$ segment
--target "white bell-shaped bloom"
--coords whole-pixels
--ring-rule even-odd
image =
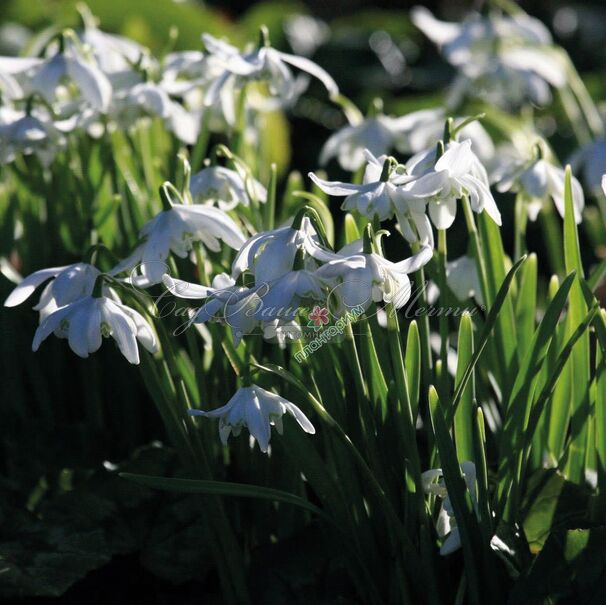
[[[544,204],[551,198],[559,214],[563,217],[565,208],[564,196],[565,180],[565,173],[563,169],[549,161],[536,152],[536,148],[525,154],[515,147],[502,148],[499,154],[500,164],[493,174],[493,180],[496,184],[496,189],[501,192],[512,191],[523,195],[527,203],[528,218],[534,222]],[[578,180],[573,175],[571,180],[575,221],[580,224],[582,218],[582,213],[585,203],[583,190]]]
[[[329,307],[341,314],[345,310],[361,307],[366,311],[373,302],[392,303],[396,309],[402,308],[411,297],[411,283],[408,275],[418,270],[433,257],[432,249],[427,245],[410,258],[394,263],[375,253],[366,254],[362,253],[344,257],[326,263],[316,271],[316,275],[330,284],[331,290],[328,301]]]
[[[200,125],[200,116],[187,110],[179,103],[173,100],[161,86],[152,82],[143,82],[116,93],[112,107],[112,116],[118,124],[128,127],[139,118],[146,116],[158,117],[163,120],[168,130],[174,133],[177,138],[186,144],[193,145],[197,141]]]
[[[465,193],[469,196],[471,208],[476,212],[486,211],[496,224],[501,225],[501,216],[490,190],[486,171],[472,150],[470,139],[462,142],[450,141],[440,158],[435,161],[436,151],[432,150],[418,155],[411,159],[407,165],[412,175],[423,175],[404,187],[408,199],[427,202],[429,215],[437,229],[448,229],[455,219],[457,202]],[[435,162],[433,169],[429,167]]]
[[[66,142],[63,134],[53,122],[46,108],[35,108],[30,113],[5,106],[0,109],[0,164],[6,164],[12,162],[18,154],[36,155],[44,166],[49,166],[59,150],[65,147]]]
[[[306,299],[322,300],[325,288],[325,284],[313,270],[302,269],[290,271],[270,282],[263,283],[257,282],[257,290],[261,298],[261,303],[256,310],[255,318],[266,321],[276,319],[285,320],[292,320],[300,309],[302,301]]]
[[[224,71],[208,88],[205,95],[205,102],[207,106],[212,106],[220,102],[221,90],[232,81],[245,81],[250,80],[267,82],[271,95],[278,98],[285,103],[290,103],[295,99],[299,91],[299,86],[291,71],[292,66],[320,80],[328,91],[331,97],[336,97],[338,93],[338,88],[332,77],[324,70],[309,59],[281,52],[265,44],[249,52],[241,52],[235,47],[208,34],[203,34],[203,41],[208,52],[219,60],[224,66]],[[227,120],[233,120],[235,114],[231,112]]]
[[[265,340],[271,342],[276,342],[281,349],[285,349],[288,342],[301,339],[303,335],[303,331],[300,324],[295,320],[277,318],[263,323],[263,335]]]
[[[257,286],[270,283],[293,270],[297,254],[300,250],[305,256],[324,262],[335,258],[335,253],[328,250],[320,243],[319,238],[309,218],[305,215],[300,222],[298,228],[287,226],[257,234],[249,239],[239,251],[232,265],[232,275],[235,279],[244,271],[249,270],[253,273]]]
[[[118,301],[105,296],[86,296],[58,308],[41,322],[34,336],[32,347],[33,351],[37,351],[41,343],[52,333],[61,338],[67,338],[70,348],[79,356],[85,358],[100,348],[103,337],[113,337],[122,353],[131,364],[138,364],[140,360],[137,339],[151,354],[157,351],[157,343],[153,330],[141,314]]]
[[[430,108],[416,111],[397,118],[380,114],[366,118],[358,124],[346,125],[331,136],[323,146],[319,160],[322,165],[326,164],[331,158],[336,157],[343,170],[353,171],[358,170],[367,161],[363,150],[368,149],[375,157],[387,154],[394,149],[401,153],[412,154],[418,153],[428,148],[441,138],[446,118],[446,114],[443,108]],[[494,146],[490,137],[478,121],[474,121],[464,126],[459,133],[460,140],[471,139],[478,156],[484,161],[491,159],[494,153]],[[465,118],[456,118],[453,123],[455,128]]]
[[[475,259],[468,256],[462,256],[446,263],[446,275],[448,287],[459,301],[464,302],[471,298],[475,299],[478,305],[483,305],[484,303],[479,276]],[[439,289],[434,282],[430,282],[427,292],[427,300],[431,305],[438,299],[439,293]]]
[[[162,211],[144,226],[140,234],[145,240],[130,256],[119,263],[113,270],[114,274],[129,270],[135,270],[131,276],[134,283],[143,287],[159,283],[167,269],[166,260],[171,252],[182,258],[186,257],[194,242],[200,242],[211,251],[216,252],[220,250],[220,240],[234,249],[240,249],[245,240],[239,228],[227,214],[218,208],[205,205],[194,205],[174,204],[171,209]]]
[[[428,470],[422,473],[421,479],[425,492],[436,496],[442,499],[442,505],[437,520],[436,529],[439,537],[445,539],[440,549],[440,555],[448,555],[461,547],[461,541],[459,531],[453,509],[443,477],[442,468]],[[469,461],[465,461],[460,464],[462,473],[474,507],[477,511],[476,476],[475,464]]]
[[[39,92],[48,102],[53,103],[58,99],[58,95],[63,93],[64,89],[61,85],[66,83],[74,85],[78,90],[81,99],[86,102],[95,110],[104,113],[108,110],[112,96],[112,86],[108,78],[101,70],[92,55],[78,43],[68,36],[64,36],[64,49],[43,60],[35,67],[28,82],[29,92]]]
[[[267,453],[271,436],[271,426],[275,426],[280,435],[283,431],[283,416],[286,412],[292,416],[306,433],[315,434],[315,428],[306,416],[297,406],[280,396],[253,384],[239,389],[226,405],[211,411],[190,410],[190,414],[214,418],[219,418],[219,433],[222,443],[226,446],[230,434],[239,435],[243,427],[247,428],[251,436],[255,438],[261,451]]]
[[[99,67],[108,77],[113,85],[118,85],[132,74],[134,66],[148,70],[152,67],[153,63],[149,50],[131,39],[115,34],[111,34],[100,30],[96,19],[85,5],[79,5],[78,9],[84,21],[84,28],[79,33],[79,38],[84,46],[91,50]]]
[[[252,333],[259,323],[255,316],[255,312],[261,304],[261,300],[256,290],[236,285],[234,280],[226,274],[222,273],[214,277],[211,288],[173,278],[166,274],[162,278],[163,283],[170,292],[177,297],[186,299],[205,300],[205,304],[191,314],[190,323],[200,324],[212,321],[221,321],[225,323],[231,328],[236,347],[243,336]]]
[[[37,304],[34,309],[40,312],[41,321],[59,308],[91,295],[96,281],[101,273],[97,268],[90,264],[81,262],[65,266],[47,268],[34,272],[20,282],[3,303],[7,307],[13,307],[19,305],[30,297],[38,287],[48,280],[52,280],[45,287]]]
[[[263,185],[242,169],[233,170],[222,166],[208,166],[191,177],[190,191],[195,202],[216,202],[219,208],[225,211],[230,210],[239,205],[247,207],[252,197],[263,204],[267,199],[267,191]]]
[[[477,96],[481,96],[500,104],[518,104],[527,99],[540,103],[546,103],[550,98],[549,85],[561,89],[567,82],[567,66],[562,56],[553,45],[550,33],[542,23],[522,12],[509,16],[492,14],[485,17],[472,15],[460,24],[443,22],[435,19],[428,9],[418,6],[412,10],[412,20],[429,38],[439,46],[446,59],[460,71],[460,78],[454,85],[458,96],[462,91]]]
[[[311,172],[309,176],[318,187],[328,194],[334,196],[345,196],[345,202],[341,205],[342,210],[355,210],[372,220],[375,216],[382,221],[389,219],[394,215],[395,202],[401,194],[398,186],[410,181],[411,177],[407,175],[404,166],[390,167],[391,159],[386,156],[375,157],[370,150],[364,149],[364,156],[367,163],[362,184],[358,185],[336,181],[328,181],[321,179]]]

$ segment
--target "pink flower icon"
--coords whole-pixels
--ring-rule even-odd
[[[309,319],[308,326],[312,327],[313,326],[315,330],[319,330],[323,325],[329,324],[328,310],[327,308],[323,308],[317,305],[314,307],[309,315]]]

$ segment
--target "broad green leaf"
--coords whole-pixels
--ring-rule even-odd
[[[517,330],[517,348],[518,358],[522,360],[530,345],[535,326],[537,290],[537,258],[534,253],[529,255],[528,259],[521,271],[520,286],[518,291],[515,310],[515,314]]]
[[[459,405],[454,418],[454,431],[456,447],[459,462],[475,459],[473,438],[475,418],[474,408],[475,390],[475,382],[473,372],[467,386],[462,393]],[[461,317],[459,328],[457,351],[457,367],[455,381],[455,386],[458,387],[463,377],[466,368],[470,365],[473,354],[473,325],[469,313],[464,313]]]
[[[589,336],[585,333],[579,340],[572,353],[567,369],[571,374],[570,385],[570,422],[571,438],[568,448],[564,471],[572,481],[581,482],[584,478],[584,471],[587,441],[588,419],[590,415],[589,395],[590,369]],[[583,279],[583,270],[573,204],[570,166],[566,166],[565,183],[564,254],[566,271],[577,271],[577,279],[571,288],[569,309],[566,321],[566,333],[569,338],[585,317],[588,309],[579,280]]]
[[[413,418],[416,419],[419,407],[421,372],[421,348],[419,331],[418,326],[416,321],[412,320],[409,325],[408,329],[405,353],[405,366],[406,370],[410,401]]]
[[[551,532],[576,524],[580,525],[586,522],[589,494],[587,490],[566,480],[562,474],[553,470],[538,470],[530,480],[524,517],[523,526],[530,549],[533,554],[537,554],[543,547],[547,538]]]

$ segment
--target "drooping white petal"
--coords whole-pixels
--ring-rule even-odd
[[[111,334],[118,346],[121,352],[130,363],[135,364],[139,364],[140,359],[136,339],[137,328],[134,323],[118,304],[108,299],[103,299],[103,303],[101,306],[101,311],[103,319],[111,328]]]
[[[70,266],[53,267],[37,271],[31,274],[20,282],[20,283],[11,293],[4,302],[4,306],[9,307],[13,307],[18,305],[25,301],[35,290],[41,284],[48,279],[57,275]]]
[[[327,90],[331,98],[338,96],[339,92],[338,86],[332,77],[327,72],[312,61],[306,58],[284,53],[271,49],[281,60],[290,64],[320,80]]]

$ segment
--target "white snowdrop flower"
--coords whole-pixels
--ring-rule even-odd
[[[316,231],[308,217],[304,215],[297,226],[287,226],[259,233],[246,241],[239,251],[232,265],[232,276],[236,278],[247,269],[253,273],[257,285],[270,283],[293,270],[297,253],[302,253],[305,257],[309,257],[322,262],[336,258],[334,253],[322,246]]]
[[[475,96],[485,96],[488,100],[501,104],[505,102],[517,105],[527,99],[543,104],[550,100],[549,85],[559,89],[567,83],[567,67],[561,53],[554,47],[550,33],[542,23],[522,12],[509,16],[493,14],[483,17],[474,14],[460,24],[443,22],[435,19],[428,9],[418,6],[412,10],[412,20],[426,36],[439,46],[446,59],[462,73],[454,86],[456,96],[469,92]]]
[[[281,349],[284,349],[289,341],[299,340],[303,336],[303,332],[301,326],[297,321],[280,318],[277,318],[269,321],[263,322],[263,333],[264,339],[270,342],[276,342]]]
[[[219,208],[225,211],[231,210],[239,205],[248,207],[251,197],[262,203],[267,202],[267,191],[264,186],[241,168],[234,170],[221,166],[208,166],[191,177],[190,191],[195,202],[216,202]]]
[[[333,196],[346,196],[340,209],[349,211],[354,210],[371,219],[375,217],[382,221],[389,219],[394,215],[394,205],[400,194],[398,186],[411,180],[410,176],[406,174],[405,167],[397,164],[395,160],[386,156],[375,157],[369,150],[365,149],[364,156],[367,163],[365,170],[362,184],[358,185],[336,181],[328,181],[321,179],[311,172],[308,175],[319,188],[326,193]]]
[[[61,338],[67,338],[70,347],[78,356],[86,358],[101,347],[103,337],[112,337],[116,342],[121,352],[130,363],[138,364],[140,360],[137,340],[151,353],[157,352],[157,343],[153,330],[141,314],[120,302],[105,296],[85,296],[58,308],[41,322],[35,333],[32,346],[33,352],[37,351],[41,343],[52,333]]]
[[[255,312],[261,304],[261,300],[256,290],[236,285],[235,281],[225,273],[216,275],[210,287],[194,284],[173,278],[167,274],[163,276],[162,280],[167,289],[175,296],[186,299],[206,300],[205,304],[195,311],[192,311],[188,325],[205,323],[211,321],[221,321],[225,323],[231,328],[235,345],[238,345],[242,337],[253,332],[260,322],[255,318]]]
[[[184,51],[170,53],[163,59],[160,86],[171,95],[182,96],[197,87],[204,87],[210,84],[224,72],[224,66],[215,56],[198,51]]]
[[[415,156],[407,163],[410,173],[421,177],[412,181],[403,188],[410,203],[422,201],[427,203],[429,215],[437,229],[448,229],[452,224],[456,215],[457,200],[465,194],[469,196],[471,208],[476,212],[486,211],[497,225],[501,225],[501,216],[490,190],[486,171],[472,150],[470,139],[462,142],[452,141],[447,145],[443,154],[435,161],[437,151],[433,150]],[[428,168],[434,163],[433,168]]]
[[[407,190],[411,183],[421,177],[422,173],[418,175],[410,175],[407,167],[399,164],[392,158],[383,157],[375,158],[369,150],[363,150],[367,162],[362,185],[324,180],[309,172],[309,176],[324,192],[334,196],[345,196],[345,200],[341,207],[344,210],[355,210],[370,219],[376,217],[381,221],[397,216],[401,232],[408,241],[433,246],[433,236],[429,220],[425,213],[425,202],[416,200],[421,189],[416,190],[415,196],[408,195]],[[426,190],[426,194],[434,194],[442,188],[439,186]]]
[[[352,172],[359,169],[367,161],[363,150],[368,149],[375,157],[387,154],[394,149],[401,153],[414,154],[428,148],[442,137],[446,115],[444,108],[432,108],[415,111],[400,117],[393,117],[382,114],[366,117],[362,122],[345,126],[332,135],[323,146],[319,160],[322,166],[335,156],[342,168]],[[459,133],[460,140],[471,139],[478,156],[486,162],[494,155],[494,146],[490,137],[478,121],[474,121],[463,127]],[[452,123],[455,128],[465,119],[456,117]]]
[[[336,299],[336,310],[340,312],[360,306],[366,311],[373,302],[392,303],[397,310],[409,300],[411,293],[411,283],[408,275],[418,270],[432,258],[433,252],[429,246],[425,246],[413,256],[400,262],[394,263],[375,253],[360,253],[330,261],[325,264],[316,271],[316,275],[330,284],[332,288],[328,302],[333,307]]]
[[[436,528],[439,537],[445,539],[440,549],[440,554],[444,556],[452,553],[461,547],[461,541],[459,531],[453,509],[443,477],[442,468],[425,471],[421,477],[424,490],[427,494],[432,494],[442,499],[442,504],[437,521]],[[477,509],[476,478],[476,472],[475,463],[468,461],[463,461],[460,466],[468,490],[475,509]]]
[[[5,102],[17,100],[24,98],[25,94],[22,85],[26,83],[31,77],[32,71],[41,64],[40,58],[16,57],[0,57],[0,91]]]
[[[139,118],[146,116],[158,117],[163,120],[167,128],[182,142],[191,145],[195,144],[198,136],[200,125],[200,116],[187,110],[179,103],[173,100],[161,86],[152,82],[143,82],[116,93],[112,106],[112,117],[120,124],[126,127],[130,126]]]
[[[446,269],[447,284],[449,288],[458,300],[463,302],[471,298],[475,299],[478,305],[483,305],[484,303],[479,276],[475,259],[465,255],[447,262]],[[433,304],[438,298],[439,294],[439,290],[436,284],[431,282],[428,288],[427,295],[428,303]]]
[[[73,84],[79,91],[79,99],[85,101],[94,109],[103,113],[107,112],[112,98],[112,86],[108,78],[101,70],[94,59],[75,38],[74,32],[62,34],[62,44],[63,48],[59,47],[54,55],[42,60],[31,71],[31,78],[28,83],[29,92],[38,92],[50,103],[56,102],[65,90],[62,84]]]
[[[105,32],[98,28],[98,20],[84,4],[79,4],[77,8],[81,15],[84,25],[83,31],[78,32],[82,44],[92,52],[99,68],[106,74],[114,86],[119,86],[123,81],[132,79],[135,64],[141,69],[148,70],[154,66],[154,62],[148,49],[126,37]]]
[[[216,252],[220,250],[220,240],[235,250],[240,249],[245,240],[239,227],[223,210],[207,205],[194,205],[174,204],[168,209],[164,210],[143,226],[140,235],[145,239],[128,258],[120,262],[113,270],[114,274],[129,270],[133,271],[131,278],[135,284],[144,287],[160,282],[167,268],[166,261],[170,252],[182,258],[186,258],[194,242],[200,242],[211,251]]]
[[[600,191],[602,176],[606,171],[606,136],[595,140],[588,144],[583,146],[572,155],[569,162],[574,172],[580,171],[585,185],[593,192]]]
[[[47,110],[42,108],[33,109],[29,112],[12,108],[8,106],[0,107],[0,164],[7,164],[13,161],[18,154],[33,155],[39,158],[42,164],[46,166],[50,165],[57,152],[65,146],[65,137],[50,117]]]
[[[275,319],[288,320],[294,319],[304,300],[309,299],[319,300],[323,298],[325,284],[314,271],[303,268],[288,272],[269,282],[257,282],[257,291],[261,299],[261,303],[255,311],[255,318],[262,320],[271,320]]]
[[[272,393],[254,384],[239,389],[226,405],[211,411],[190,410],[190,414],[213,418],[219,418],[219,433],[222,443],[226,446],[230,434],[238,435],[245,426],[257,442],[261,451],[267,453],[271,436],[271,426],[274,426],[280,435],[283,431],[283,417],[285,413],[289,413],[306,433],[315,434],[315,428],[302,411],[295,405],[279,395]]]
[[[91,264],[81,262],[65,266],[53,267],[36,271],[21,281],[4,302],[4,306],[13,307],[22,303],[30,297],[39,286],[50,279],[49,283],[44,288],[37,304],[33,309],[40,312],[40,322],[59,308],[63,307],[92,294],[97,279],[102,273]],[[104,284],[105,292],[107,292],[107,288]]]
[[[208,52],[219,60],[224,65],[224,71],[208,88],[205,95],[205,102],[207,106],[212,106],[220,102],[222,89],[231,82],[263,81],[268,84],[271,95],[278,98],[284,103],[290,103],[295,99],[300,90],[299,86],[291,71],[290,65],[320,80],[328,91],[331,97],[336,97],[339,93],[336,83],[329,74],[309,59],[281,52],[269,46],[265,35],[264,44],[250,51],[241,52],[235,47],[208,34],[204,34],[202,38]],[[228,121],[234,120],[234,112],[229,112]]]
[[[564,217],[565,206],[564,197],[564,188],[565,174],[564,170],[544,157],[543,150],[547,147],[540,142],[525,153],[515,147],[504,147],[499,154],[500,162],[492,177],[498,191],[503,192],[512,191],[523,195],[527,203],[528,216],[531,221],[535,221],[544,204],[551,198],[559,214]],[[577,178],[572,175],[571,179],[575,220],[579,224],[582,220],[582,213],[585,203],[583,190]]]

